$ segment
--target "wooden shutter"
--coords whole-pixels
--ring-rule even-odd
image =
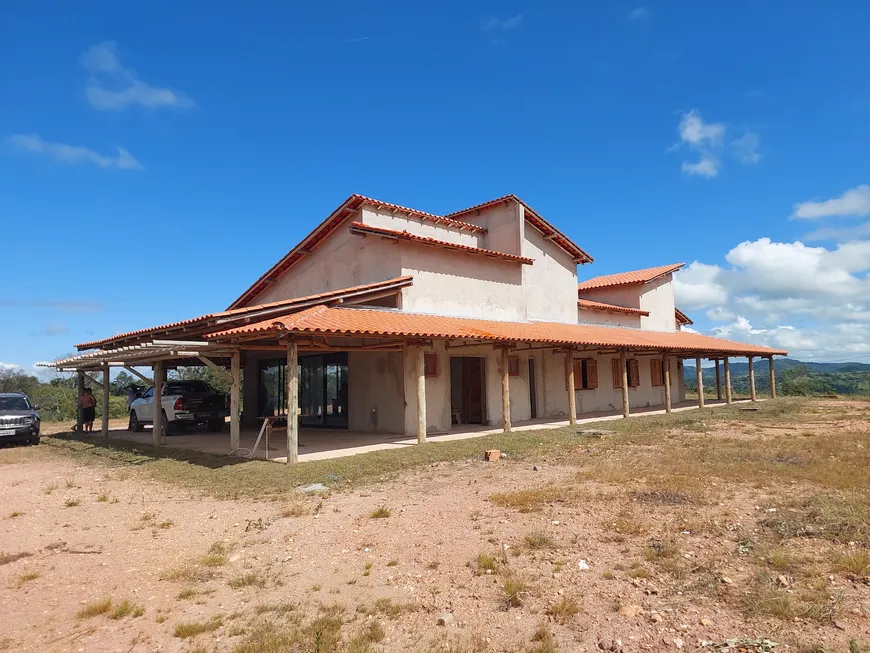
[[[582,366],[583,362],[582,359],[576,359],[573,361],[574,375],[574,389],[577,390],[583,389],[582,374]]]
[[[520,376],[520,361],[519,357],[512,356],[508,358],[508,372],[509,376]]]
[[[622,372],[621,368],[620,359],[614,358],[612,361],[613,388],[622,388]]]
[[[650,360],[651,374],[651,380],[652,386],[663,386],[663,375],[662,360],[652,359]]]
[[[638,359],[631,359],[628,361],[628,365],[629,387],[639,387],[639,374]]]
[[[424,353],[424,377],[438,377],[438,356],[434,353]]]
[[[588,389],[597,389],[598,385],[598,381],[597,360],[593,359],[586,359]]]

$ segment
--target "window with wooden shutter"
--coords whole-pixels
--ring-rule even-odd
[[[663,386],[663,360],[651,359],[650,363],[651,369],[651,380],[652,386]]]
[[[519,357],[512,356],[508,358],[508,372],[509,376],[520,376],[520,361]]]
[[[597,360],[593,359],[585,359],[586,375],[586,389],[598,389],[598,381]]]
[[[627,361],[629,382],[629,387],[639,387],[639,368],[637,359],[632,359]]]
[[[438,377],[438,358],[436,353],[424,353],[424,377]]]
[[[622,374],[620,362],[620,359],[614,358],[612,361],[612,366],[613,388],[622,388]]]

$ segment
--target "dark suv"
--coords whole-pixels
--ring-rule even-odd
[[[25,442],[29,444],[38,444],[40,440],[40,419],[37,413],[39,406],[33,405],[24,393],[0,393],[0,443],[17,442]]]

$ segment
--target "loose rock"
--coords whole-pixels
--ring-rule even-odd
[[[453,623],[454,619],[453,615],[450,613],[444,613],[437,619],[437,626],[447,626]]]

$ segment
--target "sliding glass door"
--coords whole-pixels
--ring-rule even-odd
[[[315,427],[348,428],[348,416],[347,353],[336,353],[323,355],[303,356],[299,357],[299,419],[302,426]],[[261,416],[286,416],[286,379],[285,374],[286,364],[285,360],[269,360],[260,363],[259,412]]]

